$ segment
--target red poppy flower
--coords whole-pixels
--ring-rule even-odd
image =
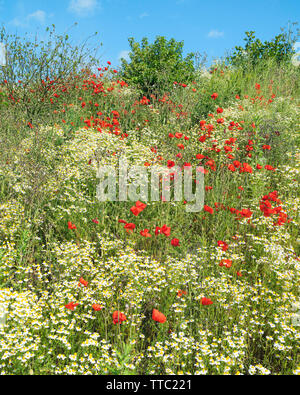
[[[119,311],[114,311],[112,316],[113,318],[113,323],[115,324],[119,323],[123,323],[122,322],[127,320],[126,316],[121,312]]]
[[[149,233],[149,229],[145,229],[140,232],[141,236],[146,237],[146,238],[151,237],[151,234]]]
[[[222,248],[223,251],[227,251],[228,247],[228,244],[226,242],[222,241],[218,241],[218,246]]]
[[[68,223],[68,227],[70,230],[74,230],[77,229],[75,224],[71,224],[73,223],[70,221]]]
[[[130,208],[130,212],[131,211],[133,215],[138,216],[138,215],[142,210],[135,206],[134,206]]]
[[[146,204],[139,201],[137,201],[135,205],[137,205],[135,206],[143,210],[145,209],[147,205]]]
[[[88,283],[88,281],[84,280],[82,276],[79,281],[79,285],[78,283],[79,287],[80,285],[81,284],[86,287],[87,287]]]
[[[238,211],[238,214],[245,218],[250,218],[252,215],[253,214],[251,210],[249,209],[243,209],[240,211]]]
[[[161,228],[160,231],[161,229],[161,233],[162,233],[167,237],[169,237],[171,232],[171,227],[168,227],[168,226],[164,224]]]
[[[95,311],[99,311],[102,310],[103,307],[101,305],[97,304],[93,304],[92,307]]]
[[[270,165],[265,165],[265,169],[270,171],[273,170],[274,172],[275,168]]]
[[[233,172],[237,171],[236,170],[235,166],[233,164],[229,164],[231,165],[228,165],[228,169]]]
[[[232,260],[228,259],[222,259],[219,265],[219,266],[224,267],[224,266],[228,268],[230,268],[232,265]]]
[[[165,315],[158,311],[157,309],[153,309],[152,315],[152,319],[157,322],[162,323],[166,322],[166,319]]]
[[[174,167],[175,166],[175,162],[170,160],[168,160],[167,163],[167,167],[170,168]]]
[[[135,206],[131,207],[130,211],[136,216],[145,209],[147,205],[139,201],[138,200],[135,204]]]
[[[180,246],[180,243],[178,239],[176,238],[175,238],[171,240],[171,245],[175,247]]]
[[[135,228],[136,227],[135,224],[131,223],[126,223],[124,227],[124,229],[128,232],[132,232]]]
[[[73,311],[74,309],[78,304],[78,303],[71,302],[66,305],[65,306],[66,308]]]
[[[204,305],[209,305],[213,304],[213,301],[211,299],[204,297],[201,299],[201,304]]]
[[[214,212],[213,208],[209,206],[205,205],[204,206],[204,211],[209,212],[207,213],[213,214]]]
[[[214,101],[218,96],[218,93],[213,93],[211,96],[211,97]]]
[[[240,171],[241,173],[244,172],[252,173],[252,167],[247,163],[243,163],[242,168],[241,166]]]

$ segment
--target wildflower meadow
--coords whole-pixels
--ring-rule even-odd
[[[145,38],[140,44],[131,39],[131,57],[116,68],[109,59],[98,60],[87,47],[72,47],[67,36],[59,36],[54,29],[47,29],[48,42],[32,42],[9,34],[2,28],[0,38],[6,53],[0,75],[0,374],[8,375],[299,375],[300,308],[299,187],[300,156],[299,115],[299,65],[292,61],[293,51],[284,34],[267,44],[258,43],[253,33],[248,33],[246,48],[238,48],[231,56],[208,67],[195,63],[193,55],[182,56],[183,44],[159,36],[153,44]],[[158,189],[151,195],[153,169],[163,170],[156,178]],[[192,209],[199,191],[199,205]],[[120,167],[126,162],[126,175]],[[262,52],[255,53],[259,44]]]

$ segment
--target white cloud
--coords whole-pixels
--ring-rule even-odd
[[[41,10],[38,10],[33,13],[27,16],[28,21],[32,19],[34,19],[39,22],[39,23],[44,24],[46,19],[46,14],[45,12]]]
[[[69,4],[68,11],[74,13],[80,17],[84,17],[92,15],[97,9],[100,9],[100,4],[98,0],[71,0]]]
[[[41,10],[38,10],[28,15],[27,16],[22,18],[20,17],[16,17],[8,23],[12,25],[13,25],[17,27],[28,27],[32,21],[35,21],[41,24],[45,24],[47,16],[46,12],[45,12]]]
[[[10,24],[17,27],[25,27],[27,26],[24,20],[22,21],[21,22],[20,18],[15,17],[14,19],[9,22],[9,24]]]
[[[224,36],[224,32],[221,32],[217,30],[212,30],[208,33],[208,37],[211,38],[219,38]]]
[[[149,14],[146,12],[145,12],[139,15],[140,20],[141,19],[146,18],[144,17],[149,17]]]
[[[126,59],[124,60],[128,61],[130,60],[129,55],[130,51],[126,50],[122,50],[119,55],[118,58],[118,60],[121,60],[121,58]]]

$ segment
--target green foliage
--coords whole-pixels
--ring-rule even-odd
[[[87,44],[88,39],[78,46],[74,46],[69,40],[69,34],[58,35],[55,30],[55,24],[51,28],[47,27],[45,40],[42,40],[37,37],[33,40],[26,34],[22,37],[6,32],[4,25],[0,29],[0,41],[4,43],[7,51],[7,65],[0,68],[0,81],[5,83],[5,87],[9,101],[16,106],[22,115],[26,117],[26,121],[34,122],[42,113],[47,116],[49,115],[50,99],[55,94],[60,93],[62,87],[69,90],[74,86],[74,74],[80,74],[82,67],[91,67],[95,62],[95,50],[91,51]]]
[[[5,94],[2,92],[0,92],[0,111],[2,107],[3,108],[4,108],[8,106],[8,104],[6,100],[5,99]]]
[[[195,70],[193,61],[194,57],[193,53],[188,54],[184,59],[183,54],[183,41],[179,42],[172,38],[168,41],[164,36],[158,36],[152,45],[149,43],[147,38],[143,38],[141,43],[135,42],[134,38],[129,38],[129,43],[131,50],[129,54],[130,62],[122,59],[122,65],[121,74],[125,81],[141,90],[143,94],[147,95],[152,94],[161,94],[171,89],[175,81],[179,83],[184,83],[186,84],[194,79]]]
[[[245,46],[236,46],[233,54],[227,57],[227,61],[234,66],[241,66],[244,68],[254,67],[262,60],[274,59],[279,64],[290,60],[294,53],[293,44],[296,40],[298,34],[292,36],[292,31],[286,32],[282,28],[282,33],[277,35],[270,41],[266,41],[262,42],[259,38],[256,38],[254,30],[245,32],[246,37],[244,38]]]
[[[12,77],[6,75],[7,83],[0,85],[0,374],[157,374],[284,374],[299,373],[299,341],[294,323],[299,297],[299,197],[299,69],[289,62],[279,63],[274,59],[261,59],[255,67],[248,69],[217,64],[210,72],[197,71],[192,84],[172,86],[174,81],[187,82],[180,74],[170,79],[168,87],[165,70],[158,74],[156,89],[160,96],[141,100],[132,80],[129,86],[112,70],[94,74],[88,66],[74,74],[47,70],[47,60],[41,70],[25,66],[28,59],[10,52],[9,57],[21,62]],[[144,211],[135,216],[131,210],[134,201],[97,201],[96,192],[98,183],[97,170],[102,165],[118,166],[120,157],[125,157],[129,165],[143,166],[164,165],[173,160],[180,168],[187,164],[205,167],[205,202],[214,212],[188,213],[184,201],[148,202]],[[287,216],[285,224],[274,226],[278,213],[265,218],[260,207],[261,198],[275,189],[281,202],[271,202]],[[229,170],[228,165],[236,161],[245,162],[254,170],[250,173]],[[152,314],[154,307],[166,316],[166,323],[153,321]],[[116,325],[111,314],[117,311],[124,313],[128,320]],[[17,83],[23,66],[33,78],[25,90],[26,75]],[[29,113],[37,119],[32,128],[21,122]],[[157,230],[165,224],[172,229],[169,237]],[[143,66],[131,77],[143,81]],[[125,231],[124,222],[136,224],[134,232]],[[48,59],[41,46],[37,42],[40,59]],[[251,218],[239,218],[242,210],[251,211]],[[218,247],[220,240],[228,242],[228,250]],[[173,236],[180,240],[178,248],[170,243]],[[152,236],[143,238],[140,232],[146,228]],[[203,296],[213,302],[211,306],[202,304]],[[266,164],[276,167],[276,171],[266,170]],[[70,302],[75,303],[75,311],[69,309]],[[223,258],[232,263],[221,266]],[[199,126],[199,120],[204,120],[207,125]],[[171,91],[160,91],[164,85]],[[79,283],[81,276],[88,284]],[[198,140],[205,134],[205,141]]]
[[[300,67],[295,66],[290,62],[285,62],[280,64],[273,58],[261,59],[254,67],[248,67],[247,63],[241,64],[237,67],[232,67],[228,66],[224,63],[220,63],[212,66],[209,73],[199,73],[196,78],[197,98],[190,106],[191,118],[193,124],[198,122],[210,113],[214,112],[216,106],[222,102],[223,106],[230,105],[236,95],[243,97],[244,92],[253,97],[257,95],[255,84],[258,83],[261,85],[261,94],[266,97],[270,95],[270,90],[271,84],[277,96],[290,97],[298,97],[300,86]],[[216,101],[211,100],[210,96],[213,92],[217,92],[219,96]]]

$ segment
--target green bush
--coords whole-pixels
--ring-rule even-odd
[[[71,45],[68,34],[58,35],[55,30],[55,24],[52,28],[46,27],[46,40],[41,40],[36,37],[33,41],[27,34],[23,38],[13,34],[9,34],[3,25],[0,29],[0,41],[4,43],[7,51],[7,65],[0,68],[0,82],[4,83],[3,88],[5,91],[7,99],[19,112],[21,118],[26,118],[26,122],[34,122],[44,117],[48,118],[50,113],[53,113],[53,102],[56,102],[58,97],[68,94],[72,90],[76,84],[75,75],[80,75],[83,68],[90,67],[95,64],[96,60],[94,55],[95,51],[90,49],[87,44],[87,40],[77,46]]]
[[[143,38],[141,43],[135,42],[134,38],[129,38],[129,43],[131,50],[129,54],[130,62],[122,59],[121,75],[126,82],[137,87],[144,95],[155,94],[161,94],[170,90],[173,86],[174,82],[183,83],[187,84],[193,80],[195,75],[195,70],[193,61],[194,57],[193,53],[188,54],[184,59],[183,54],[183,41],[179,42],[172,38],[168,41],[164,36],[157,36],[153,44],[149,43],[147,38]]]
[[[236,46],[234,51],[227,59],[228,63],[234,66],[241,66],[245,68],[254,67],[262,60],[267,61],[265,60],[274,59],[279,64],[283,62],[290,61],[294,53],[293,46],[294,42],[297,40],[298,32],[292,36],[293,32],[291,31],[285,33],[283,29],[282,33],[276,36],[270,41],[263,42],[258,38],[256,38],[254,31],[245,32],[246,37],[243,39],[246,43],[244,47],[240,46]]]

